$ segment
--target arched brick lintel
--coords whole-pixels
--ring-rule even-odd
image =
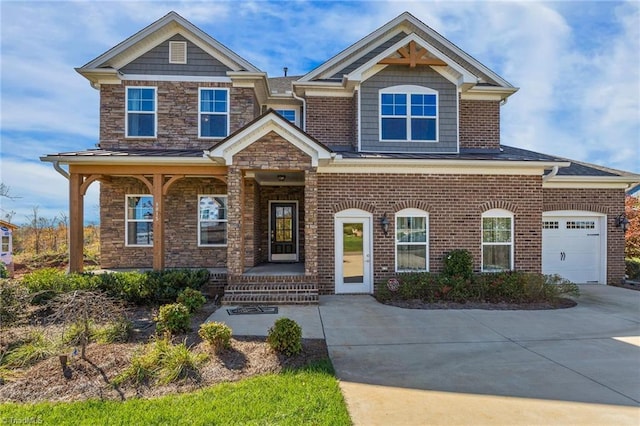
[[[494,200],[483,203],[479,207],[480,212],[483,213],[489,210],[496,209],[501,209],[509,211],[512,213],[517,213],[518,207],[517,205],[508,201],[498,200]]]
[[[361,201],[355,200],[348,200],[338,203],[333,206],[333,213],[337,213],[344,210],[351,209],[358,209],[366,211],[373,214],[376,210],[375,205]]]
[[[595,204],[577,203],[551,203],[549,204],[545,204],[543,212],[556,211],[562,211],[569,210],[580,211],[595,212],[605,214],[612,214],[607,207]]]

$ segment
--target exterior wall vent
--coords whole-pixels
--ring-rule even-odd
[[[176,64],[187,64],[187,43],[183,41],[169,41],[169,63]]]

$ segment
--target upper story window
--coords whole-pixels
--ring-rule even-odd
[[[126,137],[156,137],[156,108],[157,104],[156,97],[156,87],[126,87]]]
[[[387,141],[415,141],[438,142],[438,92],[425,87],[408,85],[391,87],[380,90],[380,140]]]
[[[494,209],[486,211],[482,215],[482,272],[497,272],[513,269],[513,232],[514,218],[513,214],[509,211],[501,209]]]
[[[199,93],[199,136],[202,138],[219,138],[226,137],[229,132],[229,89],[218,89],[200,88]]]
[[[408,208],[400,211],[396,213],[396,271],[428,271],[428,216],[427,212],[413,208]]]
[[[289,121],[294,124],[296,124],[296,111],[292,109],[276,109],[275,111]]]
[[[153,196],[147,194],[145,195],[126,195],[126,210],[125,219],[126,223],[125,232],[126,246],[153,246],[153,221],[154,209]]]

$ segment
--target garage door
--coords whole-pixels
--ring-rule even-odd
[[[544,274],[558,274],[575,283],[604,283],[603,275],[604,269],[602,244],[604,237],[601,227],[601,218],[597,216],[552,216],[543,215],[542,234],[542,269]]]

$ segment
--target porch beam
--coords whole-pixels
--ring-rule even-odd
[[[69,180],[69,193],[70,197],[69,210],[70,223],[69,230],[69,273],[79,273],[83,271],[83,251],[84,237],[83,198],[82,187],[84,176],[76,173],[71,173]]]
[[[154,202],[153,239],[153,270],[162,270],[164,267],[165,252],[164,229],[164,198],[163,194],[164,178],[162,174],[158,173],[153,175],[153,180],[152,193]]]
[[[204,176],[225,178],[227,174],[227,166],[174,166],[152,165],[78,165],[70,164],[69,169],[70,173],[79,173],[87,175],[99,174],[128,176],[133,175],[153,175],[158,173],[166,175]]]

